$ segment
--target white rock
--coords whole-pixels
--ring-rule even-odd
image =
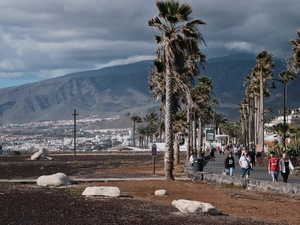
[[[31,160],[38,160],[43,153],[42,154],[42,150],[39,150],[39,151],[35,153],[31,156]]]
[[[156,190],[155,193],[156,196],[162,196],[167,195],[167,191],[163,189],[159,189],[161,190]]]
[[[217,215],[221,214],[221,210],[218,209],[209,203],[205,203],[197,201],[193,201],[181,199],[179,200],[175,200],[172,202],[172,206],[173,205],[182,212],[187,213],[197,213],[202,212],[207,213],[211,215]]]
[[[52,158],[47,156],[46,151],[46,149],[42,149],[32,155],[31,158],[31,160],[46,159],[52,160]]]
[[[55,173],[57,174],[50,175],[46,175],[40,176],[37,180],[37,184],[41,186],[57,186],[68,185],[72,183],[72,181],[69,177],[62,173]]]
[[[119,188],[117,187],[111,187],[101,186],[98,186],[94,187],[89,187],[85,188],[84,192],[81,194],[84,195],[88,196],[97,195],[111,197],[119,197],[121,194],[121,192]]]

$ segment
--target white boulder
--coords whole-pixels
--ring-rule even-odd
[[[84,193],[83,191],[82,195],[89,196],[95,196],[95,195],[99,196],[115,197],[119,197],[121,194],[121,192],[119,188],[117,187],[111,187],[101,186],[98,186],[94,187],[89,187],[85,188]]]
[[[70,185],[72,182],[72,180],[67,176],[63,173],[55,173],[57,174],[50,175],[46,175],[40,176],[37,180],[37,185],[44,186],[57,186]]]
[[[182,212],[185,213],[197,213],[201,212],[206,213],[212,215],[217,215],[221,214],[221,210],[216,208],[211,204],[209,203],[205,203],[197,201],[193,201],[181,199],[179,200],[175,200],[172,202],[172,206],[173,205]]]
[[[163,189],[159,189],[161,190],[156,190],[155,193],[156,196],[162,196],[167,195],[167,191]]]
[[[46,149],[42,149],[32,155],[31,158],[31,160],[46,159],[51,160],[52,158],[47,156],[46,151]]]

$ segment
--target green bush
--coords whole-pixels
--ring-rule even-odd
[[[291,156],[300,156],[300,139],[296,139],[298,140],[292,142],[287,145],[288,150],[287,153]]]
[[[297,140],[290,143],[286,145],[286,151],[289,156],[293,156],[296,157],[300,156],[300,139],[297,139]],[[270,147],[267,153],[266,154],[268,158],[269,156],[271,151],[273,151],[274,152],[276,156],[281,157],[283,152],[283,145],[281,144],[275,144],[274,146]]]

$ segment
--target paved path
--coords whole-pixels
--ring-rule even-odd
[[[162,181],[166,179],[164,177],[148,178],[150,177],[132,178],[77,178],[70,176],[71,179],[76,182],[108,182],[127,181],[143,181],[141,180],[150,181]],[[36,183],[37,181],[37,179],[0,179],[0,183]],[[180,178],[176,177],[175,180],[179,180],[188,181],[192,179],[186,177]]]
[[[209,172],[218,174],[222,174],[221,173],[224,167],[224,163],[226,156],[227,155],[217,155],[215,161],[208,161],[204,168],[203,169],[204,172]],[[259,167],[257,164],[256,167],[254,167],[253,171],[250,171],[250,178],[256,179],[259,180],[263,180],[272,181],[271,175],[268,172],[267,168]],[[240,177],[241,173],[241,171],[240,167],[238,163],[238,159],[235,159],[235,168],[233,174],[233,176],[238,177]],[[289,175],[288,182],[289,183],[295,183],[300,184],[300,177],[292,176],[294,175]],[[281,174],[279,174],[279,177],[278,182],[283,182],[283,180]]]

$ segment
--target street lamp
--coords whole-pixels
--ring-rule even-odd
[[[276,87],[274,81],[278,81],[282,83],[284,86],[284,112],[283,131],[284,132],[283,137],[284,142],[283,145],[283,151],[285,151],[286,147],[286,142],[285,144],[286,138],[286,92],[287,80],[283,79],[272,79],[272,86],[270,88],[276,89]]]

